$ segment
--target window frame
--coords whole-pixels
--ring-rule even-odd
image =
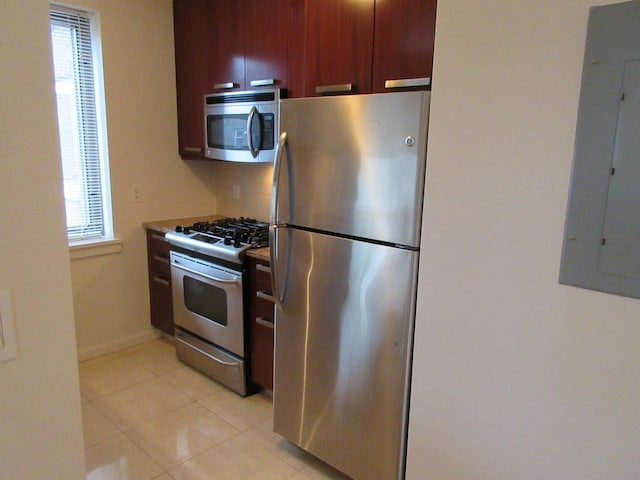
[[[90,40],[91,64],[84,67],[91,68],[92,81],[88,84],[92,86],[91,95],[81,96],[82,107],[77,108],[83,113],[74,112],[78,120],[76,132],[82,146],[78,146],[81,165],[82,181],[78,182],[81,186],[82,209],[86,222],[81,225],[69,226],[66,204],[67,195],[65,193],[65,217],[67,225],[67,237],[71,247],[91,246],[97,243],[111,243],[114,239],[113,220],[109,168],[109,160],[102,51],[99,15],[97,11],[52,1],[49,8],[50,14],[49,22],[52,47],[52,57],[54,90],[57,81],[53,48],[54,41],[52,31],[55,23],[62,24],[54,19],[54,15],[66,15],[87,20],[83,38]],[[86,100],[94,102],[89,107],[92,125],[96,134],[84,136],[79,125],[84,124],[81,115],[87,115]],[[58,96],[55,92],[59,139],[59,151],[61,166],[63,163],[63,157]],[[93,205],[99,205],[99,211],[91,207],[90,195],[100,194],[100,200]],[[87,140],[91,141],[93,150],[90,166],[86,163],[88,155]],[[78,91],[78,78],[74,76],[74,88]],[[87,86],[86,76],[80,83]],[[81,75],[82,67],[78,67],[77,74]],[[72,54],[75,62],[79,57]],[[74,41],[74,47],[79,44]],[[97,163],[95,157],[97,151]]]

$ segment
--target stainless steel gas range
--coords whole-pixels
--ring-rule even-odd
[[[247,380],[247,345],[245,313],[245,278],[244,255],[249,248],[268,246],[268,224],[257,220],[242,218],[227,218],[210,222],[198,222],[188,226],[177,226],[175,230],[164,235],[171,246],[170,258],[176,345],[177,355],[180,360],[206,374],[243,396],[250,393]]]

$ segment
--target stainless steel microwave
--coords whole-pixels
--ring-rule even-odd
[[[281,95],[281,89],[221,93],[205,95],[204,100],[205,134],[205,157],[214,159],[239,162],[273,162],[279,127],[279,102]]]

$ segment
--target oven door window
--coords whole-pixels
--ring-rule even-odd
[[[228,321],[227,302],[227,295],[224,289],[218,287],[184,275],[183,280],[184,303],[187,309],[192,312],[223,326],[227,326]]]
[[[211,114],[206,116],[207,128],[207,147],[223,150],[228,150],[249,151],[247,140],[247,124],[248,114]],[[253,120],[251,126],[252,137],[254,146],[258,146],[258,150],[273,150],[275,147],[274,114],[270,113],[256,115]]]

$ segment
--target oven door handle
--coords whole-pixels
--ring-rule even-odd
[[[257,147],[256,149],[253,142],[252,127],[254,118],[258,111],[256,107],[253,105],[248,115],[246,132],[247,134],[247,144],[251,154],[253,158],[257,158],[259,151]]]
[[[241,362],[226,362],[201,349],[197,347],[191,343],[187,343],[178,336],[176,336],[176,340],[184,344],[210,359],[211,359],[222,365],[232,367],[236,367],[241,366]]]
[[[172,267],[203,277],[220,283],[229,284],[236,284],[240,282],[237,276],[235,279],[228,280],[230,279],[222,279],[218,278],[208,275],[204,274],[201,272],[185,267],[174,262],[172,263]]]

